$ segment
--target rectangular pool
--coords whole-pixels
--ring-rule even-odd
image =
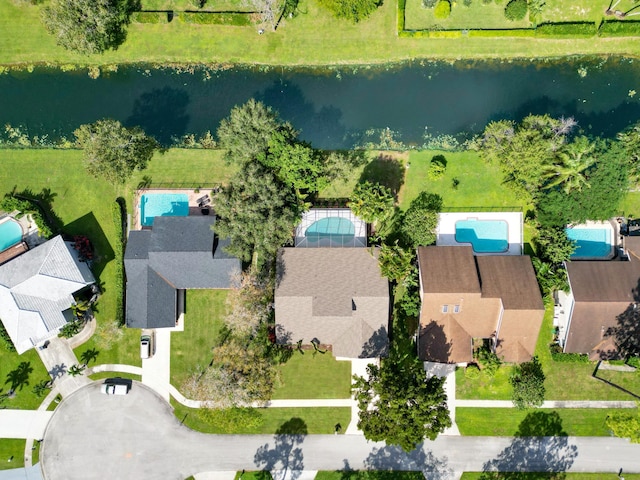
[[[470,243],[475,253],[500,253],[505,252],[509,249],[508,232],[508,223],[503,220],[487,220],[468,219],[455,221],[455,240],[459,243]]]
[[[142,226],[152,226],[154,218],[158,216],[188,216],[189,211],[188,196],[185,194],[171,194],[163,193],[161,194],[143,194],[140,199],[140,214]]]
[[[571,258],[576,259],[598,258],[603,259],[610,258],[613,252],[612,237],[612,228],[605,226],[601,228],[587,228],[575,227],[566,229],[567,237],[575,242],[577,248]]]

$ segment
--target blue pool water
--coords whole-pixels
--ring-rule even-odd
[[[154,218],[158,216],[188,216],[189,210],[187,194],[145,194],[141,196],[140,205],[141,224],[144,226],[152,226]]]
[[[469,219],[457,221],[455,225],[455,241],[461,243],[471,243],[473,250],[478,253],[498,253],[507,251],[509,246],[508,239],[508,225],[506,221],[500,220],[473,220]]]
[[[583,228],[577,227],[575,228],[567,228],[566,231],[568,238],[576,242],[577,248],[571,258],[577,259],[584,258],[606,258],[610,256],[612,252],[611,232],[611,228]]]
[[[310,240],[318,240],[329,237],[336,241],[351,241],[355,234],[355,226],[349,219],[338,217],[326,217],[315,222],[308,227],[305,232],[305,236]]]
[[[8,220],[0,224],[0,252],[20,242],[23,234],[22,229],[16,221],[12,220]]]

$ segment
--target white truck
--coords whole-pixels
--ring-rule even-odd
[[[119,379],[106,379],[104,383],[101,386],[101,393],[109,395],[127,395],[132,385],[126,381]]]

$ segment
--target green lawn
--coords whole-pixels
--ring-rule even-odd
[[[423,473],[419,471],[349,471],[348,473],[344,471],[319,471],[316,475],[315,480],[374,480],[378,479],[383,480],[388,480],[392,479],[396,480],[423,480],[425,477]]]
[[[412,200],[422,191],[439,194],[443,199],[443,207],[504,207],[509,206],[524,207],[523,202],[515,197],[513,192],[501,183],[502,176],[498,167],[486,164],[475,151],[453,152],[425,151],[412,151],[409,156],[410,166],[406,173],[405,185],[400,192],[401,208],[407,208]],[[429,180],[427,173],[431,159],[438,154],[444,155],[447,162],[445,175],[437,181]],[[454,189],[453,182],[454,177],[459,180],[458,186]]]
[[[263,418],[263,424],[256,428],[247,429],[240,426],[232,433],[243,434],[274,434],[283,424],[295,418],[302,419],[307,429],[307,434],[332,434],[335,430],[335,425],[339,423],[342,427],[342,433],[346,430],[351,418],[351,410],[347,407],[341,408],[323,407],[321,408],[272,408],[258,409]],[[185,407],[172,400],[175,416],[191,429],[205,433],[222,433],[216,424],[209,423],[204,416],[199,414],[200,410]]]
[[[462,435],[473,436],[514,436],[530,412],[517,410],[513,408],[456,408],[456,422]],[[543,419],[547,416],[556,414],[560,417],[563,432],[570,436],[609,436],[610,432],[604,423],[608,414],[623,412],[633,412],[633,410],[603,409],[541,409],[533,411],[537,414],[544,414]],[[554,430],[544,431],[546,424],[542,422],[535,427],[536,434],[553,435],[558,433]],[[547,424],[554,425],[554,421]]]
[[[296,351],[285,364],[279,366],[279,383],[273,394],[273,399],[303,399],[326,398],[349,398],[351,381],[351,362],[343,361],[338,361],[328,352],[324,354],[319,353],[314,356],[312,351],[305,351],[304,355]]]
[[[617,473],[563,473],[563,480],[619,480]],[[541,478],[540,473],[523,473],[515,474],[511,473],[508,478],[515,480],[540,480]],[[476,472],[467,472],[462,475],[461,480],[480,480],[482,477],[482,473]],[[624,478],[628,480],[640,480],[640,474],[632,474],[624,473]]]
[[[186,292],[184,331],[171,333],[171,383],[179,389],[184,382],[197,366],[206,367],[212,359],[212,347],[218,343],[219,330],[222,326],[226,307],[225,302],[228,294],[228,290],[190,290]]]
[[[300,0],[299,15],[292,19],[284,19],[276,32],[268,31],[258,36],[256,27],[235,27],[216,25],[197,25],[182,23],[178,18],[167,24],[131,24],[128,29],[126,42],[116,50],[100,55],[85,56],[69,52],[56,45],[53,37],[47,34],[40,20],[42,6],[19,5],[10,1],[0,2],[0,65],[64,64],[69,65],[110,65],[136,62],[166,64],[202,63],[224,65],[235,64],[282,65],[346,65],[383,64],[420,58],[512,58],[553,57],[576,54],[637,55],[640,51],[640,37],[615,38],[555,39],[513,38],[468,38],[446,39],[402,38],[397,35],[397,5],[395,1],[386,2],[369,18],[354,25],[347,21],[335,19],[314,0]]]
[[[24,467],[24,458],[25,440],[21,439],[0,439],[0,470],[19,468]],[[8,460],[12,458],[10,462]]]
[[[504,9],[507,2],[497,2],[485,3],[481,0],[473,0],[471,6],[465,6],[462,0],[452,2],[451,15],[446,19],[437,19],[434,15],[434,8],[425,8],[422,0],[407,0],[405,14],[405,30],[417,30],[428,29],[438,26],[448,30],[459,29],[493,29],[516,28],[527,28],[531,25],[527,18],[519,21],[508,21],[504,15]]]

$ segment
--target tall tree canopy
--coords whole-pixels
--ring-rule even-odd
[[[342,18],[355,23],[365,19],[375,11],[378,7],[382,5],[383,0],[321,0],[321,5],[328,9],[336,18]]]
[[[370,365],[367,368],[369,379],[355,375],[353,389],[359,408],[359,418],[358,426],[368,440],[383,441],[390,445],[398,445],[406,451],[411,451],[426,438],[433,440],[452,424],[447,405],[447,396],[443,389],[444,379],[436,376],[427,379],[422,362],[410,355],[399,357],[397,353],[392,353],[389,358],[382,360],[382,366]]]
[[[228,251],[247,262],[254,254],[273,256],[281,246],[291,241],[292,230],[299,220],[303,206],[299,201],[293,188],[280,181],[270,169],[259,163],[247,163],[235,174],[230,183],[216,198],[216,212],[219,218],[216,224],[217,233],[222,237],[229,237],[231,242]]]
[[[515,365],[510,377],[510,382],[513,388],[512,395],[512,401],[515,407],[519,409],[524,409],[541,406],[544,401],[545,391],[544,383],[545,377],[542,366],[536,356],[531,361]]]
[[[365,222],[372,223],[381,222],[388,218],[393,214],[394,198],[390,189],[381,184],[365,181],[356,185],[350,198],[349,205],[354,214],[362,218]]]
[[[77,145],[84,151],[84,161],[88,172],[97,177],[102,177],[114,184],[123,184],[137,170],[144,170],[153,155],[160,147],[155,139],[146,135],[143,130],[138,127],[127,128],[121,125],[118,121],[110,119],[104,119],[91,124],[82,125],[74,133]]]
[[[57,43],[66,49],[85,54],[101,53],[109,49],[115,49],[124,42],[130,15],[139,5],[139,1],[133,0],[51,0],[48,6],[43,9],[42,20],[47,30],[56,37]]]
[[[436,229],[438,222],[438,215],[442,207],[442,199],[439,195],[423,192],[413,200],[402,218],[402,231],[407,239],[409,244],[414,247],[432,245],[436,239]]]

